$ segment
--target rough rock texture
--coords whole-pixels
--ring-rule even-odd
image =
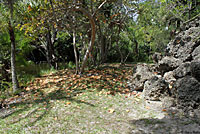
[[[157,62],[160,61],[162,58],[162,54],[157,52],[155,52],[152,57],[152,58],[155,63],[159,63]]]
[[[152,66],[151,65],[143,64],[138,64],[136,68],[134,68],[134,70],[133,81],[132,79],[133,83],[132,82],[128,85],[130,86],[132,90],[143,90],[144,88],[144,84],[146,81],[156,75],[153,72]]]
[[[180,60],[173,57],[165,56],[167,57],[162,58],[158,63],[158,71],[162,72],[162,73],[174,70],[176,68],[181,64],[181,61]]]
[[[195,49],[192,54],[193,59],[196,61],[198,61],[200,58],[200,45],[196,48]]]
[[[168,71],[170,72],[166,72],[163,77],[166,82],[168,83],[172,83],[176,81],[175,77],[174,76],[174,72],[172,71]]]
[[[200,109],[200,17],[199,17],[185,26],[185,31],[180,32],[173,40],[171,40],[167,46],[165,56],[163,56],[158,53],[154,54],[152,57],[156,65],[155,66],[154,71],[161,75],[161,77],[158,77],[157,74],[149,72],[150,68],[147,69],[143,67],[139,66],[137,67],[136,71],[133,76],[132,83],[132,87],[136,87],[138,85],[144,85],[144,98],[150,100],[162,100],[163,96],[173,98],[176,106],[186,109]],[[138,75],[143,81],[137,79]],[[148,76],[142,76],[146,74]]]
[[[199,38],[200,32],[200,27],[192,27],[194,28],[190,28],[190,29],[180,33],[180,34],[176,35],[178,36],[168,44],[166,51],[166,55],[169,55],[175,57],[173,58],[177,58],[183,62],[186,61],[190,61],[194,58],[193,55],[196,56],[195,54],[199,55],[195,52],[192,54],[195,49],[199,46],[200,42]]]
[[[167,96],[165,96],[162,100],[162,107],[165,108],[174,107],[175,106],[175,102],[174,98]]]
[[[179,67],[174,70],[173,71],[174,77],[178,79],[179,78],[181,78],[187,75],[190,75],[191,73],[191,62],[184,62],[186,63],[182,63]]]
[[[191,72],[192,76],[198,80],[200,83],[200,61],[198,62],[191,62]]]
[[[148,100],[156,101],[161,100],[164,96],[168,94],[167,84],[164,80],[163,78],[160,78],[156,76],[153,77],[147,81],[145,82],[144,87],[144,98]]]
[[[175,84],[176,89],[173,91],[177,92],[173,94],[177,95],[175,96],[177,99],[177,103],[180,104],[181,104],[181,106],[185,107],[192,106],[190,107],[197,108],[199,106],[200,100],[200,83],[194,78],[190,76],[187,76],[177,80]]]

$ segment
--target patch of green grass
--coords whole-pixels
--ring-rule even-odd
[[[42,71],[49,70],[51,70],[51,67],[46,63],[44,63],[38,64],[31,63],[25,66],[19,66],[21,65],[17,66],[17,72],[21,74],[28,74],[36,76],[38,76],[36,75],[40,76]]]
[[[43,75],[52,74],[57,72],[58,70],[55,69],[50,67],[47,63],[35,64],[31,62],[29,64],[23,65],[18,65],[17,68],[17,72],[19,80],[19,82],[22,86],[26,86],[27,83],[30,82],[34,80],[34,78],[39,77]],[[72,62],[68,62],[70,63],[58,63],[59,65],[59,69],[67,69],[65,68],[73,69],[75,68],[75,64]]]
[[[102,67],[98,70],[94,70],[86,72],[83,77],[75,76],[72,70],[61,70],[52,74],[53,70],[49,71],[44,71],[44,74],[51,73],[36,79],[31,85],[25,97],[21,97],[22,101],[11,105],[11,112],[7,114],[4,112],[0,112],[0,133],[7,134],[14,133],[30,133],[34,134],[41,133],[58,133],[81,134],[79,133],[88,134],[116,133],[120,134],[129,132],[132,125],[128,122],[131,120],[129,112],[136,112],[137,118],[143,118],[143,115],[150,111],[140,107],[141,99],[137,99],[132,96],[127,97],[127,94],[122,94],[122,91],[126,89],[125,81],[127,74],[131,74],[120,68],[111,67],[107,69]],[[89,76],[86,74],[99,74]]]
[[[50,73],[54,73],[58,70],[56,70],[50,67],[49,66],[47,63],[37,64],[32,63],[28,64],[26,66],[22,65],[18,65],[17,68],[17,72],[19,80],[20,85],[22,86],[26,86],[27,83],[32,81],[35,79],[33,78],[39,77],[43,75],[45,75]]]
[[[46,75],[52,73],[56,73],[58,71],[53,68],[48,68],[50,69],[41,69],[40,71],[40,75]]]
[[[47,96],[41,100],[32,100],[26,103],[22,103],[17,105],[12,105],[13,109],[13,113],[5,118],[0,119],[0,133],[6,133],[4,134],[13,133],[66,133],[86,133],[84,134],[92,133],[117,133],[128,132],[128,127],[127,129],[122,126],[123,123],[127,127],[127,120],[128,112],[125,111],[131,106],[126,104],[125,103],[125,98],[123,95],[109,96],[99,94],[99,92],[95,91],[93,92],[86,92],[80,95],[69,98],[64,98],[54,97],[55,95]],[[114,109],[114,113],[109,113],[109,109]]]

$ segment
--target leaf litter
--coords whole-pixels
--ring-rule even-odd
[[[156,130],[151,126],[156,124],[161,129],[163,126],[157,118],[163,118],[169,115],[167,110],[163,109],[160,110],[151,108],[155,105],[150,106],[145,104],[140,93],[133,91],[132,93],[127,85],[127,81],[132,73],[132,68],[112,67],[105,67],[98,69],[93,69],[85,72],[82,76],[78,75],[74,75],[74,70],[67,69],[58,71],[58,72],[43,76],[34,80],[28,84],[29,86],[25,88],[23,95],[19,95],[5,101],[14,109],[14,114],[4,115],[0,115],[3,120],[0,120],[0,132],[6,132],[8,129],[8,133],[36,133],[39,131],[42,133],[120,133],[146,133]],[[166,123],[168,128],[171,132],[173,130],[173,126]],[[146,127],[142,126],[148,123],[152,124]],[[8,122],[12,122],[12,120],[16,121],[9,125]],[[176,113],[173,110],[173,117]],[[15,101],[16,105],[12,103],[16,100],[19,101]],[[17,128],[12,129],[14,125]],[[144,118],[146,122],[142,122]],[[173,125],[176,122],[172,122]],[[158,131],[159,134],[162,131]]]

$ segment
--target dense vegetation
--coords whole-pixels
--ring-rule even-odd
[[[76,70],[75,74],[83,74],[84,70],[101,65],[102,63],[117,62],[123,64],[127,62],[131,63],[140,62],[151,62],[151,55],[156,51],[162,53],[166,45],[173,36],[181,30],[181,25],[184,25],[188,21],[199,15],[199,0],[109,0],[75,0],[77,1],[65,0],[0,0],[0,84],[1,100],[14,93],[19,93],[33,77],[40,76],[43,70],[54,70],[72,67]]]

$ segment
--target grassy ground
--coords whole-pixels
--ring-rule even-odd
[[[121,133],[128,132],[129,128],[127,116],[130,111],[133,107],[129,104],[134,104],[134,99],[130,96],[129,91],[125,84],[130,72],[128,68],[106,67],[92,70],[85,73],[82,77],[75,75],[73,70],[62,70],[55,73],[51,73],[42,76],[29,83],[25,92],[18,96],[16,96],[7,100],[10,105],[10,109],[2,112],[0,122],[0,133]]]
[[[164,133],[183,132],[176,125],[174,130],[174,124],[188,122],[188,120],[184,121],[178,119],[174,117],[167,118],[169,114],[165,110],[158,108],[155,109],[155,103],[146,105],[142,99],[140,94],[131,93],[127,87],[126,82],[131,74],[132,67],[121,67],[114,65],[111,66],[106,66],[88,71],[81,76],[77,75],[74,75],[74,71],[69,69],[59,71],[43,75],[28,84],[24,91],[21,94],[6,100],[9,105],[9,109],[0,109],[0,133],[5,134],[39,134],[37,133],[46,134],[125,134],[131,133],[136,134],[144,134],[153,133],[157,134]],[[159,107],[162,104],[158,103]]]
[[[11,111],[10,115],[1,119],[0,124],[0,133],[74,133],[89,133],[93,134],[100,133],[128,133],[130,128],[128,115],[130,111],[133,107],[130,104],[134,105],[134,101],[133,98],[127,98],[123,95],[115,95],[114,97],[103,95],[98,92],[87,92],[83,94],[75,97],[69,98],[58,98],[53,95],[51,99],[38,100],[28,103],[16,105],[14,107],[14,111]]]

